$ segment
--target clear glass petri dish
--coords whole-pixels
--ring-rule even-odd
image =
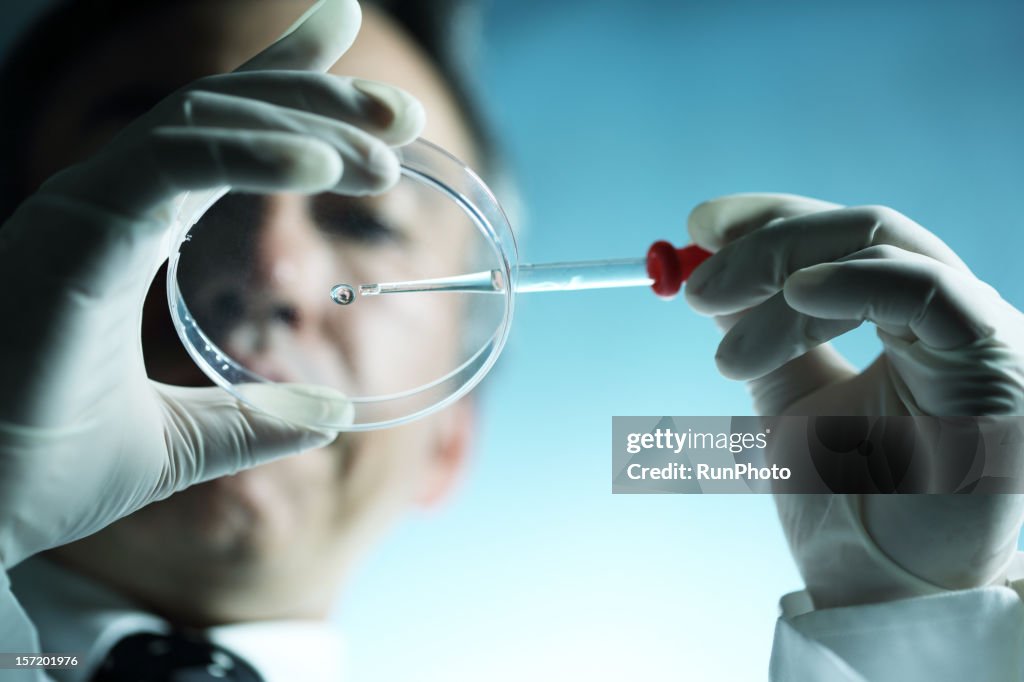
[[[479,383],[495,363],[506,342],[513,315],[518,262],[517,244],[507,217],[491,190],[470,168],[444,150],[422,139],[399,149],[403,176],[393,191],[374,197],[233,194],[229,188],[186,194],[180,199],[167,268],[167,294],[172,322],[189,356],[208,378],[251,408],[309,426],[342,431],[362,431],[399,425],[428,415],[458,400]],[[427,293],[361,297],[359,284],[431,278],[488,270],[498,272],[506,285],[491,293]],[[346,306],[333,294],[341,283],[353,289]]]

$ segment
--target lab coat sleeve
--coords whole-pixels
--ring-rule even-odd
[[[861,605],[816,609],[807,591],[786,595],[781,601],[770,667],[772,681],[804,680],[927,681],[1024,682],[1024,603],[1010,578],[1015,571],[1013,560],[997,583],[968,590],[949,590],[920,579],[892,560],[875,544],[863,525],[860,496],[836,495],[817,517],[816,533],[804,543],[804,578],[808,585],[824,585],[827,580],[843,580],[843,585],[831,585],[833,593],[847,592],[853,603],[857,594],[884,594],[887,586],[898,588],[893,594],[914,596]]]
[[[783,614],[777,624],[770,668],[772,681],[825,680],[896,682],[930,681],[1019,682],[1024,679],[1024,605],[1016,591],[1002,586],[979,588],[861,606],[814,610],[798,615]]]
[[[0,653],[38,653],[40,649],[38,634],[33,624],[12,592],[9,578],[5,569],[0,565]],[[52,679],[41,669],[0,669],[0,682],[48,682]]]

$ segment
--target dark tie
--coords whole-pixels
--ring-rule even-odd
[[[262,678],[246,661],[200,636],[179,632],[173,632],[166,635],[142,633],[131,635],[121,640],[111,649],[106,658],[93,676],[90,682],[262,682]]]

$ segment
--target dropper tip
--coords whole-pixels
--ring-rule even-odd
[[[358,291],[361,296],[373,296],[381,294],[381,289],[379,284],[363,284],[358,287]]]

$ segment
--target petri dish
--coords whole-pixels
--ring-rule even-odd
[[[503,210],[487,185],[465,164],[422,138],[398,150],[403,173],[397,186],[383,195],[357,198],[331,193],[312,196],[239,194],[228,189],[184,194],[179,201],[167,267],[167,297],[173,324],[186,351],[208,379],[250,407],[295,422],[325,429],[359,431],[395,426],[430,414],[465,396],[487,374],[504,348],[513,316],[518,254],[514,233]],[[497,271],[506,285],[492,293],[463,292],[365,296],[358,292],[363,283],[434,278],[487,270]]]

